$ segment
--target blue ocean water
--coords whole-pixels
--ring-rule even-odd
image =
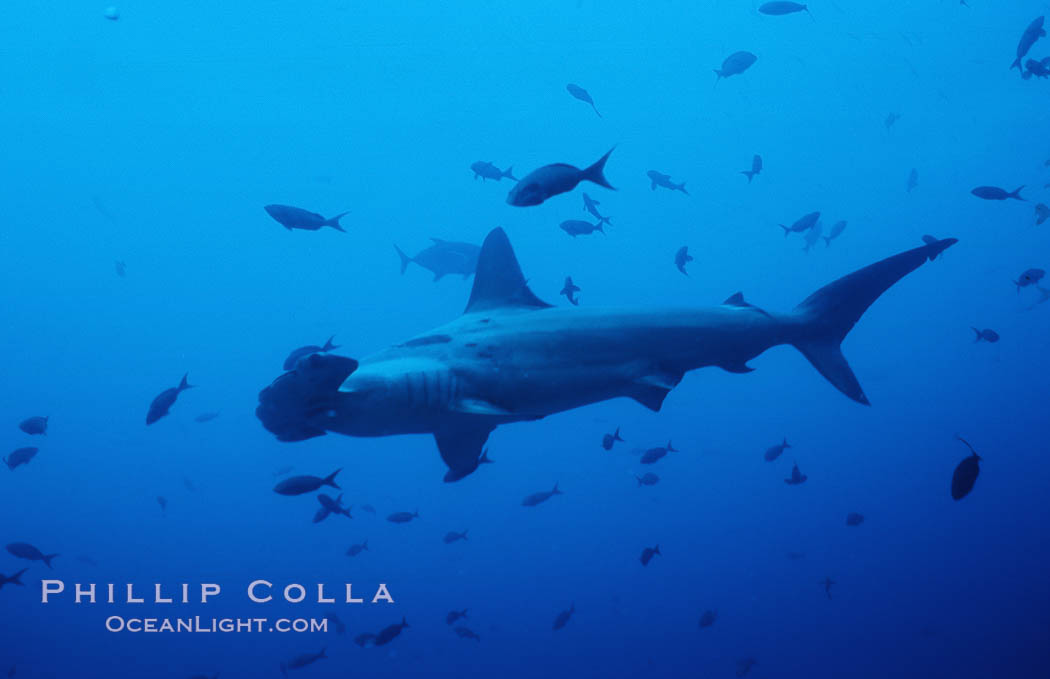
[[[26,542],[55,557],[51,568],[0,551],[0,574],[27,573],[0,589],[0,668],[18,677],[267,677],[306,652],[327,655],[288,676],[729,677],[1043,676],[1050,658],[1047,421],[1050,317],[1036,285],[1014,288],[1023,271],[1048,267],[1048,226],[1035,226],[1034,205],[1047,201],[1046,80],[1010,70],[1019,37],[1046,6],[1036,2],[812,3],[808,12],[768,17],[756,2],[310,3],[121,3],[113,21],[94,3],[26,3],[8,8],[0,25],[3,334],[2,451],[38,446],[31,462],[0,474],[3,545]],[[401,268],[394,244],[413,255],[437,238],[480,244],[495,226],[506,230],[532,291],[554,305],[567,275],[580,287],[579,307],[712,307],[738,291],[759,308],[786,313],[819,287],[881,259],[922,245],[925,234],[960,242],[895,285],[864,314],[842,347],[872,407],[846,399],[791,346],[775,347],[749,363],[749,375],[708,368],[688,373],[656,413],[625,397],[497,429],[487,441],[493,463],[452,484],[430,435],[354,438],[333,434],[295,443],[277,441],[254,416],[259,392],[278,376],[289,350],[335,336],[336,354],[361,359],[458,317],[473,280]],[[512,182],[475,179],[469,165],[485,160],[520,177],[550,162],[586,167],[615,145],[605,172],[615,192],[587,182],[534,208],[506,204]],[[110,633],[106,618],[322,618],[335,611],[346,633]],[[315,493],[290,498],[272,492],[286,466],[301,474],[336,477],[353,515],[314,523]],[[287,231],[262,209],[277,202],[342,217],[345,230]],[[72,603],[75,583],[133,584],[142,604]],[[849,223],[838,239],[803,252],[803,237],[778,228],[820,210],[825,236],[839,219]],[[958,502],[948,493],[954,467],[969,454],[958,434],[983,456],[975,490]],[[252,580],[305,585],[306,602],[251,603],[245,591]],[[604,233],[569,238],[558,224],[584,218],[583,191],[612,219]],[[149,403],[187,373],[194,388],[180,394],[169,415],[146,427]],[[747,72],[718,80],[712,71],[740,49],[758,56]],[[983,184],[1021,190],[1026,202],[982,200],[969,193]],[[405,619],[410,626],[382,647],[352,641]],[[189,582],[193,604],[153,604],[154,583],[168,596]],[[649,468],[639,464],[639,452],[672,441],[677,450]],[[686,183],[688,193],[650,188],[649,169]],[[49,416],[47,435],[27,435],[17,425],[28,416]],[[41,580],[62,580],[68,591],[42,604]],[[557,485],[563,493],[531,508],[521,498]],[[200,605],[199,583],[219,583],[223,593]],[[695,259],[681,275],[673,257],[684,244]],[[567,82],[587,88],[596,109],[568,94]],[[785,437],[792,447],[771,463],[762,454]],[[972,327],[998,331],[998,343],[975,342]],[[757,153],[765,162],[752,182],[741,175]],[[1027,57],[1050,57],[1050,41],[1037,40]],[[624,440],[606,452],[600,442],[619,426]],[[384,582],[395,603],[367,603]],[[394,525],[387,514],[419,511],[418,519]],[[653,470],[660,483],[640,488],[635,476]],[[344,582],[366,603],[341,603]],[[445,545],[446,532],[466,530],[469,539]],[[446,613],[467,608],[468,618],[449,626]],[[809,479],[786,485],[794,462]],[[316,603],[317,582],[339,601]],[[660,554],[643,567],[642,549],[659,545]],[[555,616],[572,607],[569,623],[553,631]],[[718,611],[713,626],[698,626],[704,610]],[[348,558],[347,547],[368,540],[368,550]],[[481,641],[456,636],[464,623]]]

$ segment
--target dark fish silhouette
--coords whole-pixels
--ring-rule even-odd
[[[12,584],[22,586],[25,584],[21,582],[20,577],[29,569],[23,569],[9,576],[0,574],[0,589],[7,584]],[[11,677],[11,674],[7,675]]]
[[[831,241],[839,237],[845,229],[847,225],[846,220],[840,220],[834,224],[828,236],[824,236],[824,240],[826,241],[826,247],[830,246]]]
[[[815,211],[802,216],[789,227],[782,224],[778,224],[784,231],[785,238],[792,233],[801,233],[813,228],[819,220],[821,215],[820,211]]]
[[[322,648],[318,653],[308,653],[299,655],[286,662],[282,661],[280,664],[282,675],[287,676],[287,670],[292,669],[299,669],[307,666],[315,662],[320,659],[327,658],[326,653],[326,648]]]
[[[332,514],[342,515],[352,519],[350,512],[350,508],[344,507],[342,503],[342,494],[340,494],[334,499],[327,495],[322,493],[317,496],[320,507],[313,520],[314,523],[318,523]]]
[[[981,186],[974,188],[971,192],[974,196],[986,200],[1000,200],[1013,199],[1023,201],[1026,200],[1020,196],[1020,191],[1025,187],[1022,185],[1012,192],[1008,192],[1000,187],[988,186]]]
[[[303,494],[316,490],[323,486],[329,486],[337,489],[341,488],[335,483],[335,478],[342,468],[336,470],[326,477],[322,478],[310,475],[303,475],[287,478],[278,483],[274,488],[274,492],[284,495],[291,496]]]
[[[591,105],[595,113],[600,117],[602,117],[598,111],[592,98],[586,90],[579,86],[571,83],[565,87],[571,96]]]
[[[299,360],[304,357],[319,353],[326,353],[340,347],[333,344],[334,336],[331,336],[323,346],[311,345],[300,347],[292,351],[286,358],[283,364],[283,370],[290,370],[294,369]]]
[[[1039,38],[1046,36],[1046,32],[1043,27],[1044,23],[1044,16],[1039,16],[1028,25],[1022,35],[1017,46],[1016,53],[1016,59],[1011,65],[1011,69],[1016,68],[1021,71],[1021,61]]]
[[[581,181],[589,181],[609,189],[615,190],[604,176],[604,167],[613,150],[611,149],[592,165],[582,170],[568,164],[560,163],[543,166],[525,176],[509,193],[506,202],[511,205],[521,207],[538,205],[552,197],[573,190]]]
[[[804,11],[809,11],[806,5],[787,1],[773,1],[762,4],[758,9],[760,13],[768,15],[779,16],[791,14]]]
[[[754,658],[745,658],[737,660],[737,666],[735,676],[739,678],[746,676],[757,662]],[[769,4],[795,4],[793,3],[766,3]]]
[[[195,387],[187,382],[188,374],[186,372],[177,387],[169,388],[163,391],[154,398],[149,408],[146,418],[146,426],[151,425],[168,414],[170,409],[174,404],[179,394],[183,391]]]
[[[1041,60],[1028,59],[1025,64],[1025,68],[1022,75],[1023,79],[1027,80],[1035,77],[1044,79],[1050,77],[1050,56]]]
[[[669,452],[680,452],[673,447],[670,439],[665,447],[656,447],[648,449],[643,453],[640,459],[640,464],[653,464],[664,457]]]
[[[721,69],[714,69],[718,80],[743,73],[751,67],[757,59],[756,55],[747,51],[739,51],[732,54],[724,60]]]
[[[1040,203],[1035,206],[1035,211],[1036,225],[1042,225],[1050,216],[1050,207],[1044,204]]]
[[[963,459],[954,470],[951,483],[951,497],[957,501],[968,495],[972,491],[979,473],[979,464],[982,459],[970,444],[964,439],[958,436],[955,437],[970,449],[971,455]]]
[[[166,498],[162,496],[157,496],[156,500],[158,504],[162,510],[162,513],[166,513],[166,509],[168,503]]]
[[[3,461],[12,471],[19,466],[27,464],[38,453],[38,448],[34,447],[24,447],[13,450]]]
[[[599,212],[597,207],[601,202],[591,199],[587,193],[583,191],[582,195],[584,204],[584,210],[600,221],[606,223],[611,223],[610,218],[602,216]]]
[[[775,460],[783,453],[785,449],[792,447],[787,441],[785,436],[781,444],[776,445],[769,448],[765,451],[764,456],[765,461],[770,462]]]
[[[690,195],[685,188],[686,183],[674,184],[671,179],[670,175],[664,174],[655,170],[649,170],[647,173],[651,183],[651,190],[655,191],[657,187],[662,187],[667,188],[673,191],[679,191],[686,195]]]
[[[376,512],[375,508],[371,505],[369,504],[365,504],[361,506],[363,510],[374,515]]]
[[[446,624],[451,625],[460,619],[466,619],[468,609],[464,609],[461,611],[452,611],[447,614],[446,619]]]
[[[1017,281],[1013,281],[1019,293],[1020,288],[1036,284],[1044,278],[1045,274],[1045,270],[1033,268],[1025,271],[1020,275]]]
[[[461,638],[475,640],[479,642],[481,640],[480,636],[468,628],[464,626],[461,626],[454,628],[454,632]]]
[[[363,551],[368,551],[368,541],[366,540],[359,544],[354,544],[349,547],[346,553],[347,556],[354,557],[361,553]]]
[[[34,435],[46,435],[49,421],[49,416],[33,416],[22,421],[19,425],[20,430],[27,434]]]
[[[824,585],[825,592],[828,599],[832,599],[831,593],[831,589],[832,585],[836,584],[835,581],[831,580],[830,577],[827,577],[818,584]]]
[[[896,113],[892,112],[887,115],[884,121],[884,127],[888,130],[894,126],[897,121],[901,116]]]
[[[740,173],[748,177],[748,183],[750,184],[754,176],[760,174],[763,168],[763,161],[761,156],[757,154],[753,156],[751,168],[750,170],[742,171]]]
[[[376,635],[373,642],[375,646],[381,646],[387,644],[399,635],[403,629],[410,627],[404,617],[401,623],[397,623],[386,627]]]
[[[611,450],[617,441],[622,442],[624,441],[620,435],[620,427],[617,427],[613,434],[604,434],[602,441],[602,448],[607,451]]]
[[[327,219],[321,215],[297,207],[274,204],[264,206],[265,211],[280,224],[290,231],[294,229],[315,231],[327,226],[342,232],[346,232],[338,221],[348,213],[344,212]]]
[[[447,532],[443,538],[443,542],[446,544],[451,544],[460,540],[467,540],[467,530],[461,532],[457,532],[451,531]]]
[[[561,611],[556,617],[551,628],[556,631],[564,628],[568,621],[569,621],[575,610],[574,603],[571,604],[569,609]]]
[[[851,512],[847,514],[846,521],[846,526],[858,526],[864,522],[865,518],[862,514],[855,512]]]
[[[416,511],[412,512],[403,511],[391,513],[387,518],[389,522],[401,524],[410,522],[414,519],[419,517],[419,513],[417,509]]]
[[[792,470],[790,478],[784,480],[787,485],[799,485],[805,482],[808,478],[808,476],[801,473],[797,464],[795,463]]]
[[[821,239],[823,230],[822,223],[818,222],[814,227],[803,234],[803,238],[805,243],[803,250],[804,252],[808,253],[816,244]]]
[[[574,238],[579,235],[588,235],[596,231],[604,234],[604,222],[600,220],[594,224],[580,220],[566,220],[559,225],[561,229]]]
[[[394,246],[400,259],[402,275],[407,269],[412,262],[433,273],[435,283],[446,275],[457,274],[467,278],[475,273],[480,252],[480,246],[467,243],[431,238],[432,245],[420,251],[413,257],[409,257],[396,245]]]
[[[651,472],[648,472],[640,477],[636,475],[635,477],[639,487],[644,486],[651,486],[657,484],[661,480],[659,476]]]
[[[571,276],[567,276],[563,287],[559,294],[565,296],[570,303],[577,306],[579,303],[576,295],[581,289],[573,283]]]
[[[499,170],[493,163],[485,161],[476,161],[469,167],[474,173],[474,179],[481,177],[484,181],[491,179],[499,182],[502,178],[506,178],[517,181],[517,178],[513,176],[512,167],[509,167],[504,171]]]
[[[341,636],[345,635],[346,630],[345,625],[340,619],[334,610],[330,610],[325,612],[325,619],[332,622],[335,627],[336,633]]]
[[[658,545],[651,548],[644,548],[640,557],[640,561],[644,567],[648,565],[648,564],[655,555],[660,555],[661,553]]]
[[[976,333],[975,343],[983,341],[990,343],[995,343],[999,341],[1000,337],[996,331],[991,329],[987,329],[970,328]]]
[[[694,258],[688,254],[688,246],[682,246],[677,251],[674,258],[675,264],[679,271],[687,276],[688,274],[685,267],[689,262],[694,261]]]
[[[717,611],[713,610],[706,610],[701,616],[699,620],[699,627],[704,628],[712,626],[717,618]]]
[[[126,263],[119,260],[115,262],[115,271],[119,277],[126,277]]]
[[[558,484],[556,483],[551,491],[536,492],[525,497],[522,502],[522,506],[532,507],[542,503],[548,500],[555,495],[563,494],[558,488]]]
[[[15,557],[33,561],[42,561],[48,568],[52,568],[51,564],[51,560],[59,556],[59,554],[55,554],[45,555],[36,547],[27,543],[16,542],[6,545],[6,550]]]
[[[906,188],[908,193],[910,193],[917,187],[918,183],[918,173],[916,168],[912,168],[909,173],[906,184]]]
[[[202,413],[195,417],[194,421],[198,423],[205,423],[215,419],[221,414],[217,411],[213,411],[209,412]]]

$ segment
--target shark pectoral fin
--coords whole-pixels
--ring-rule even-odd
[[[449,469],[444,478],[445,483],[457,481],[467,476],[476,470],[481,461],[484,445],[493,429],[486,427],[473,429],[452,429],[435,432],[434,437],[441,456]]]
[[[478,399],[462,399],[451,405],[451,409],[464,414],[486,416],[494,416],[499,417],[511,415],[510,411],[484,400]]]
[[[661,409],[663,401],[670,392],[669,388],[661,387],[643,383],[636,383],[631,389],[627,395],[652,411],[657,412]]]

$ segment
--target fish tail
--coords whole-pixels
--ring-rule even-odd
[[[394,246],[396,251],[399,256],[400,260],[400,271],[402,275],[404,274],[407,269],[408,265],[414,260],[407,255],[395,244]]]
[[[367,550],[368,550],[368,543],[367,538],[362,544],[362,549]]]
[[[514,177],[512,172],[514,167],[510,166],[503,173],[502,171],[502,176],[514,181],[518,181],[518,178]]]
[[[826,242],[826,247],[829,247],[832,240],[832,238],[828,237],[823,237]]]
[[[790,228],[782,224],[779,224],[780,228],[784,229],[784,234],[786,238],[790,233]]]
[[[981,331],[975,327],[971,327],[971,328],[975,333],[976,337],[975,339],[975,343],[981,341]]]
[[[791,448],[792,446],[787,442],[786,437],[785,437],[782,442],[782,446],[785,448]]]
[[[602,116],[598,110],[592,100],[591,104],[594,111],[598,116],[600,118],[602,118]]]
[[[617,428],[614,433],[614,440],[620,441],[624,441],[620,435],[620,427],[617,427]]]
[[[603,220],[599,220],[599,222],[595,225],[595,229],[600,232],[604,234],[605,234],[604,227],[604,222]]]
[[[1023,75],[1023,69],[1021,65],[1021,58],[1019,55],[1011,65],[1010,69],[1016,68],[1020,71],[1022,71],[1022,77]]]
[[[59,556],[57,552],[56,554],[44,555],[42,556],[42,560],[48,568],[52,568],[51,564],[51,560]]]
[[[349,212],[347,211],[334,216],[330,218],[324,222],[324,226],[328,226],[337,230],[341,232],[345,232],[345,229],[339,224],[339,220]]]
[[[669,440],[667,445],[666,447],[668,452],[679,452],[678,449],[674,448],[671,441]]]
[[[333,344],[334,336],[331,336],[326,342],[322,348],[322,352],[327,352],[340,347]]]
[[[612,190],[616,190],[608,181],[604,175],[604,168],[609,157],[615,148],[614,146],[596,162],[581,172],[581,180],[585,179],[604,187]]]
[[[559,489],[558,487],[558,483],[555,483],[555,484],[552,490],[552,495],[563,494]]]
[[[755,173],[754,171],[741,171],[740,173],[745,175],[747,177],[749,185],[752,181],[753,177]]]
[[[1020,191],[1026,187],[1022,185],[1012,192],[1008,194],[1007,198],[1013,198],[1018,200],[1025,201],[1020,195]]]
[[[680,191],[686,195],[690,195],[686,188],[685,189],[686,184],[687,183],[683,182],[676,187],[675,188]]]
[[[339,485],[336,485],[335,478],[342,468],[339,468],[326,477],[322,481],[322,485],[327,485],[333,487],[337,489],[341,489]]]
[[[195,386],[188,383],[187,378],[188,380],[188,371],[182,378],[178,387],[178,391],[182,391],[191,388]]]
[[[870,404],[853,372],[841,351],[841,342],[872,303],[896,282],[955,243],[957,239],[949,238],[936,241],[890,257],[859,270],[827,285],[810,295],[794,309],[794,316],[802,325],[798,338],[791,342],[832,385],[852,400],[865,405]]]
[[[319,658],[325,658],[329,657],[326,654],[327,647],[323,647],[318,655]]]
[[[405,617],[403,615],[403,619],[401,625],[403,627],[409,627],[409,626]]]
[[[636,481],[637,479],[638,485],[639,487],[643,486],[643,484],[641,479],[639,476],[635,475]]]

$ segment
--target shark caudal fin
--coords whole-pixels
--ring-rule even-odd
[[[508,238],[503,229],[497,227],[490,232],[483,243],[478,259],[474,283],[469,300],[464,313],[510,309],[547,308],[551,306],[538,298],[528,287]]]
[[[793,310],[804,326],[801,338],[793,344],[829,382],[848,397],[864,405],[869,405],[869,401],[842,353],[840,344],[863,314],[877,298],[900,279],[927,261],[931,261],[946,249],[957,242],[953,237],[934,241],[875,263],[837,280],[813,293]]]

